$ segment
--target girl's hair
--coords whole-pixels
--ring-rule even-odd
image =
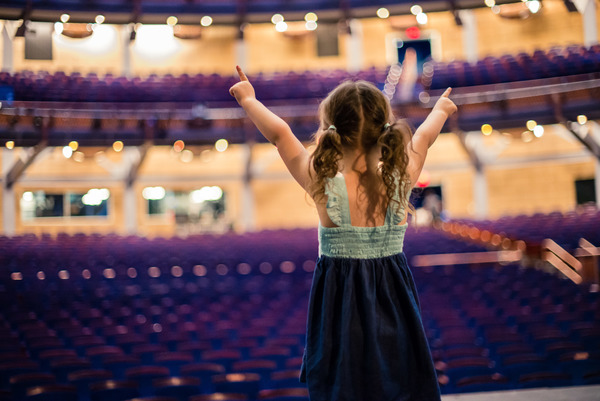
[[[385,196],[382,200],[380,194],[368,194],[371,213],[378,206],[385,206],[395,201],[395,195],[399,188],[404,191],[409,189],[403,183],[412,187],[407,169],[409,159],[405,149],[405,138],[411,136],[411,131],[405,120],[395,120],[388,99],[372,84],[365,81],[347,81],[335,88],[320,105],[319,110],[321,121],[320,129],[315,135],[316,147],[311,156],[311,164],[316,176],[309,190],[314,199],[318,200],[324,197],[326,180],[335,176],[339,168],[338,164],[342,157],[344,148],[361,150],[366,153],[377,146],[381,147],[380,171],[381,181],[377,187],[382,183],[385,188]],[[411,209],[405,195],[401,194],[396,208]]]

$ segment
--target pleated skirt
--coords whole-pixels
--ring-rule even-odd
[[[417,291],[404,252],[396,255],[373,259],[334,258],[323,255],[318,259],[313,278],[308,312],[306,345],[300,379],[307,384],[311,401],[437,401],[441,399],[436,374],[426,336],[423,328]]]

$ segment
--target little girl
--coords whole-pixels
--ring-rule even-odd
[[[458,109],[449,98],[450,88],[442,95],[425,121],[412,136],[405,122],[394,119],[388,99],[373,85],[363,81],[342,83],[329,94],[319,107],[320,127],[316,135],[316,147],[312,155],[294,135],[288,125],[256,99],[254,89],[241,69],[236,67],[241,80],[229,90],[262,134],[276,146],[283,161],[294,178],[314,200],[319,217],[319,256],[314,273],[308,312],[306,346],[300,380],[307,383],[311,401],[419,401],[440,400],[439,388],[429,348],[422,324],[417,291],[403,251],[403,239],[407,226],[405,209],[409,209],[408,197],[423,167],[428,149],[438,136],[446,119]]]

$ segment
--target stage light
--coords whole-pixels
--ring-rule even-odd
[[[115,141],[112,146],[114,151],[116,152],[120,152],[123,150],[124,146],[123,142],[121,141]]]
[[[137,54],[145,59],[153,60],[163,60],[175,54],[181,47],[181,45],[174,36],[173,27],[166,25],[143,25],[138,27],[134,49]]]
[[[193,161],[194,155],[192,151],[188,149],[186,149],[182,151],[180,158],[181,161],[185,163],[189,163]]]
[[[22,196],[22,200],[26,202],[33,202],[34,200],[34,196],[32,192],[28,191],[25,191]]]
[[[318,16],[313,12],[308,12],[305,16],[304,18],[306,22],[312,21],[314,22],[318,21]]]
[[[61,22],[56,22],[54,25],[54,30],[57,35],[63,34],[62,33],[64,29],[64,24]]]
[[[202,203],[206,201],[216,201],[221,199],[223,195],[223,192],[221,188],[217,186],[205,186],[198,190],[195,190],[190,193],[190,197],[192,202],[197,204]]]
[[[523,142],[528,143],[532,141],[534,137],[533,133],[530,131],[525,131],[521,133],[521,138]]]
[[[15,142],[11,140],[10,140],[5,143],[5,147],[10,150],[14,148],[15,144]]]
[[[211,25],[212,25],[213,21],[212,17],[208,16],[203,16],[200,22],[203,27],[207,27]]]
[[[77,152],[74,152],[72,157],[74,161],[81,163],[82,162],[85,160],[85,156],[83,152],[79,151],[75,151]]]
[[[492,134],[493,130],[492,126],[489,124],[483,124],[481,127],[481,131],[484,135],[488,136]]]
[[[215,146],[216,150],[220,152],[224,152],[228,147],[228,141],[225,139],[220,139],[216,141]]]
[[[105,22],[105,16],[103,15],[98,15],[95,17],[95,21],[97,24],[101,24]]]
[[[287,30],[288,26],[284,21],[280,21],[275,25],[275,29],[279,32],[284,32]]]
[[[305,28],[310,31],[313,31],[317,29],[317,23],[314,21],[307,21],[305,24]]]
[[[73,151],[69,146],[65,146],[64,148],[63,146],[62,152],[63,156],[68,159],[69,158],[72,156],[73,152]]]
[[[410,8],[410,12],[415,16],[423,12],[423,10],[421,6],[419,5],[414,5]]]
[[[578,115],[577,118],[577,122],[581,125],[585,125],[588,120],[586,115]]]
[[[185,146],[185,145],[184,141],[180,140],[176,140],[173,146],[173,150],[178,153],[183,151]]]
[[[378,17],[383,19],[388,18],[390,14],[388,9],[384,7],[380,8],[376,11]]]
[[[409,39],[416,39],[420,38],[420,30],[418,27],[414,26],[406,29],[405,33]]]
[[[419,24],[423,25],[427,23],[428,19],[427,15],[424,13],[422,12],[416,15],[416,19]]]
[[[531,131],[537,126],[537,122],[534,120],[528,120],[526,124],[527,129]]]
[[[284,21],[284,17],[280,14],[274,14],[271,19],[271,21],[273,24],[277,24]]]
[[[167,18],[167,25],[171,26],[171,27],[176,25],[178,22],[178,18],[174,16],[171,16]]]
[[[539,125],[538,124],[535,128],[534,126],[533,132],[534,136],[538,138],[542,137],[544,133],[544,129],[543,126]]]
[[[496,4],[495,0],[485,0],[485,5],[491,8],[492,7],[496,5]]]
[[[526,5],[531,12],[531,13],[535,13],[534,14],[540,11],[541,7],[541,2],[537,0],[530,0],[526,2]]]
[[[157,187],[147,187],[143,189],[142,194],[144,199],[149,200],[160,200],[166,197],[166,192],[164,188],[160,186],[155,186]]]
[[[71,141],[68,146],[74,151],[75,151],[78,149],[78,145],[79,146],[77,141]]]
[[[70,15],[65,13],[60,16],[60,21],[64,23],[67,23],[70,19]]]

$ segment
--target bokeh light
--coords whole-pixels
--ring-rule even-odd
[[[79,146],[77,141],[71,141],[68,146],[74,151],[75,151],[78,149],[78,145]]]
[[[312,21],[314,22],[318,21],[318,17],[316,13],[312,12],[308,12],[305,16],[304,18],[306,22]]]
[[[216,141],[215,146],[216,150],[220,152],[225,152],[223,151],[227,150],[228,146],[229,145],[227,140],[225,139],[220,139]]]
[[[115,141],[112,146],[114,151],[116,152],[120,152],[123,150],[124,146],[123,142],[119,140],[117,141]]]
[[[316,30],[317,26],[317,22],[313,21],[307,21],[305,24],[305,28],[310,31],[312,31]]]
[[[488,136],[492,134],[493,130],[492,126],[489,124],[483,124],[481,127],[481,131],[484,135]]]
[[[379,8],[376,13],[378,17],[383,19],[388,18],[390,14],[388,9],[384,7],[380,8]]]
[[[65,158],[70,158],[72,156],[73,152],[73,150],[68,146],[64,146],[62,150],[62,153]]]
[[[176,25],[178,22],[178,18],[174,16],[169,16],[166,21],[167,25],[171,26],[171,27]]]
[[[173,150],[176,152],[181,152],[184,150],[185,146],[185,145],[184,141],[180,140],[176,140],[173,146]]]
[[[280,14],[274,14],[271,19],[271,21],[273,24],[277,24],[284,21],[284,17]]]
[[[283,21],[279,21],[275,26],[276,31],[280,32],[284,32],[287,30],[288,26],[286,22]]]
[[[10,140],[5,143],[5,147],[10,150],[11,149],[13,149],[15,145],[15,142],[11,140]]]
[[[525,131],[521,134],[521,138],[523,142],[527,143],[531,142],[534,138],[534,136],[532,132],[530,131]]]
[[[531,131],[537,126],[537,122],[534,120],[528,120],[526,124],[527,129]]]
[[[422,25],[426,24],[428,22],[428,18],[426,14],[422,12],[418,14],[417,13],[416,18],[417,22]]]
[[[64,23],[67,23],[70,19],[70,15],[65,13],[60,16],[60,21]]]
[[[185,163],[189,163],[193,161],[194,157],[194,154],[191,150],[187,149],[186,149],[181,152],[180,160]]]
[[[207,27],[211,25],[212,25],[213,21],[212,17],[208,16],[203,16],[200,22],[203,27]]]
[[[587,123],[588,119],[586,115],[578,115],[577,118],[577,122],[581,125],[583,125]]]
[[[413,5],[412,7],[411,5],[410,12],[415,16],[423,12],[423,10],[421,6],[419,5]]]
[[[534,127],[533,132],[534,136],[538,138],[542,137],[544,133],[544,127],[541,125],[536,125],[538,126]]]

